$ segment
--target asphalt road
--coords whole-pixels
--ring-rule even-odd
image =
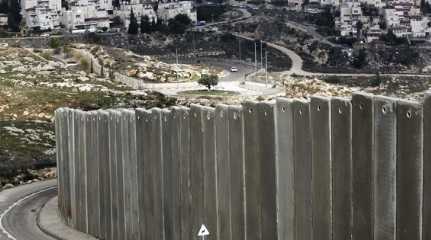
[[[37,218],[42,207],[57,194],[56,186],[57,182],[56,180],[48,180],[50,181],[39,182],[20,186],[0,192],[0,240],[56,240],[42,232],[37,225]]]

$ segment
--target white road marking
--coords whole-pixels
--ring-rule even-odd
[[[54,187],[49,187],[39,191],[26,196],[20,199],[11,205],[4,211],[2,213],[0,216],[0,230],[11,240],[17,240],[12,234],[7,231],[3,225],[3,220],[8,213],[10,212],[17,206],[24,201],[30,198],[39,194],[56,188],[56,186]]]

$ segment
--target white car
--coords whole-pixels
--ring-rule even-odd
[[[43,33],[45,34],[42,34],[39,36],[44,37],[49,37],[51,35],[47,33]]]
[[[231,67],[230,71],[233,72],[238,72],[238,68],[234,67]]]

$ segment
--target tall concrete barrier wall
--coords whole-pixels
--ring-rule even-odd
[[[114,240],[135,240],[142,239],[181,240],[200,239],[197,234],[203,223],[211,234],[205,239],[228,240],[347,240],[422,240],[431,237],[430,183],[431,179],[431,96],[426,96],[425,101],[420,103],[378,96],[356,94],[351,99],[312,97],[309,101],[281,98],[272,103],[246,102],[237,106],[220,105],[214,108],[195,105],[165,109],[117,109],[86,112],[67,108],[58,109],[55,115],[59,180],[59,211],[65,222],[72,227],[101,239]]]

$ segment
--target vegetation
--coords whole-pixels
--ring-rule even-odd
[[[80,61],[80,64],[83,70],[84,69],[85,71],[89,70],[90,66],[90,64],[87,60],[82,58]]]
[[[408,42],[406,38],[400,38],[395,35],[391,29],[389,29],[387,34],[382,36],[381,39],[382,40],[387,44],[390,45],[398,45],[407,44]]]
[[[134,35],[138,34],[139,30],[139,26],[137,20],[133,11],[133,9],[132,8],[130,15],[130,21],[128,31],[129,34],[133,34]]]
[[[370,86],[375,87],[381,86],[380,85],[382,82],[382,80],[379,72],[377,72],[375,77],[370,79],[369,82]]]
[[[114,27],[121,27],[123,26],[123,22],[121,18],[119,16],[115,16],[112,20],[111,26]]]
[[[174,18],[169,20],[168,23],[168,32],[172,34],[183,34],[186,30],[191,24],[192,22],[190,18],[185,14],[179,14]]]
[[[217,75],[211,75],[203,74],[199,80],[198,81],[199,84],[204,86],[207,87],[208,91],[211,90],[212,87],[217,85],[219,80],[219,79]]]
[[[324,35],[336,35],[335,24],[335,15],[332,11],[330,7],[325,7],[321,13],[316,14],[312,14],[308,17],[308,21],[314,24],[315,24],[319,27],[318,32]]]
[[[431,6],[428,1],[424,0],[421,0],[421,5],[420,3],[422,13],[424,14],[428,14],[431,13]]]
[[[227,9],[225,5],[203,5],[205,6],[201,6],[197,7],[197,17],[198,21],[205,21],[209,22],[219,20],[220,17],[225,13]]]
[[[59,38],[51,38],[49,44],[50,48],[55,49],[59,49],[61,46],[61,42]]]
[[[2,1],[0,0],[0,13],[4,13],[4,14],[8,13],[8,5],[7,1]]]
[[[145,15],[141,17],[141,23],[140,25],[141,33],[150,33],[154,30],[153,29],[152,23],[150,23],[149,17]]]
[[[119,8],[120,6],[120,0],[112,0],[112,4],[114,8]]]
[[[362,68],[367,65],[367,53],[365,49],[360,49],[354,57],[352,64],[354,67],[359,69]]]
[[[18,0],[11,0],[9,5],[8,12],[8,24],[9,30],[13,31],[14,32],[19,32],[20,30],[20,26],[22,18],[21,13],[21,9],[20,4]]]

